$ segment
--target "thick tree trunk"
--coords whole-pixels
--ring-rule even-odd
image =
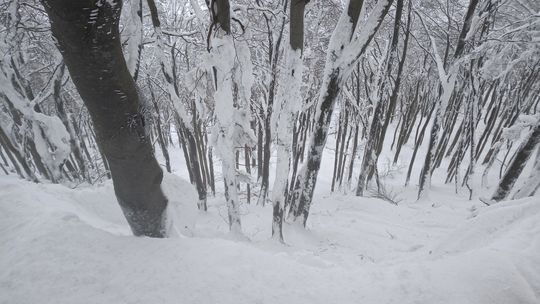
[[[117,199],[134,234],[138,236],[163,237],[167,235],[166,212],[167,200],[160,187],[163,174],[154,156],[151,144],[145,131],[143,115],[139,112],[140,108],[139,98],[134,81],[127,68],[120,44],[119,21],[122,4],[120,1],[102,1],[42,0],[51,23],[51,29],[76,87],[90,113],[96,133],[96,140],[100,149],[108,160]]]

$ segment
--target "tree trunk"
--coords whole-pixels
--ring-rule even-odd
[[[431,177],[434,169],[437,144],[440,139],[439,131],[443,122],[443,116],[447,111],[448,101],[449,101],[454,90],[456,80],[456,76],[457,71],[452,71],[453,66],[447,76],[446,74],[447,79],[440,79],[441,85],[441,89],[436,104],[436,108],[430,133],[428,150],[425,158],[423,167],[420,175],[419,182],[418,198],[420,199],[424,194],[426,190],[430,188],[431,184]],[[465,46],[465,39],[470,29],[475,10],[479,0],[470,0],[458,41],[454,55],[454,60],[456,61],[462,57]],[[448,53],[448,46],[446,50]],[[437,51],[434,47],[435,53]],[[437,67],[440,69],[444,67]]]
[[[379,146],[382,147],[386,131],[387,124],[386,120],[392,115],[398,91],[392,92],[391,104],[387,107],[387,113],[383,116],[386,103],[383,99],[385,94],[386,78],[390,76],[394,59],[396,56],[399,39],[399,29],[401,22],[401,18],[403,6],[403,0],[398,0],[396,6],[396,11],[393,35],[388,55],[386,59],[386,65],[377,85],[377,98],[373,116],[367,141],[365,146],[363,159],[356,192],[356,196],[363,196],[365,190],[373,174],[377,170],[378,156],[380,152]],[[400,85],[396,81],[396,89]],[[400,70],[403,67],[400,61]],[[405,53],[406,51],[406,43],[405,45]],[[398,79],[401,77],[398,74]],[[386,122],[386,128],[384,125]]]
[[[279,99],[272,114],[277,115],[275,127],[277,128],[275,133],[277,148],[276,174],[272,197],[273,201],[272,237],[276,240],[283,242],[283,234],[282,229],[285,206],[285,202],[288,196],[288,192],[289,178],[291,166],[291,156],[293,149],[293,132],[296,114],[302,101],[302,97],[300,93],[302,81],[303,67],[304,21],[304,15],[306,0],[290,0],[290,20],[289,25],[290,29],[289,44],[286,55],[287,64],[286,69],[286,75],[284,81],[284,86],[281,90]],[[283,19],[283,26],[286,20]]]
[[[308,157],[295,182],[295,189],[291,199],[292,218],[296,221],[302,223],[305,228],[321,162],[323,150],[326,143],[330,123],[336,100],[340,92],[343,81],[348,76],[359,57],[365,53],[367,47],[378,30],[393,1],[389,0],[378,0],[365,23],[358,34],[356,27],[363,4],[363,0],[350,0],[345,11],[342,13],[330,40],[330,44],[328,48],[323,79],[316,111],[313,132],[310,140],[307,157]],[[344,56],[344,50],[346,49],[355,53]]]
[[[242,55],[246,53],[236,52],[237,48],[248,47],[238,40],[234,40],[231,30],[230,4],[228,0],[213,0],[208,3],[214,25],[210,27],[208,51],[215,61],[211,69],[213,73],[216,90],[214,94],[215,108],[214,106],[215,123],[213,133],[214,146],[221,159],[223,179],[225,186],[225,197],[227,202],[229,226],[231,233],[241,236],[242,232],[240,214],[240,205],[238,189],[239,182],[238,173],[235,167],[236,151],[247,144],[252,145],[255,141],[249,125],[250,117],[244,109],[249,101],[249,97],[247,92],[251,92],[251,88],[243,80],[244,73],[251,73],[238,67],[247,60],[252,60]]]
[[[119,22],[122,3],[118,1],[100,1],[42,0],[51,23],[51,29],[76,87],[90,113],[96,133],[96,140],[100,149],[106,157],[109,164],[117,199],[135,236],[163,237],[167,236],[166,210],[167,200],[160,187],[163,174],[154,156],[152,147],[145,130],[143,116],[140,112],[140,102],[134,81],[127,68],[120,43]]]

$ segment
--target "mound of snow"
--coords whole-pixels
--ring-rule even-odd
[[[178,233],[189,236],[193,236],[193,230],[195,226],[195,221],[198,211],[196,204],[198,200],[198,196],[193,186],[189,183],[176,175],[165,173],[162,183],[162,189],[169,201],[168,208],[168,216],[172,218],[173,224]]]

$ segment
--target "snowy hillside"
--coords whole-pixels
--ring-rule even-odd
[[[0,0],[0,304],[540,304],[540,0]]]
[[[473,304],[540,303],[540,205],[538,196],[487,207],[464,200],[444,200],[444,206],[434,207],[428,203],[406,203],[395,206],[377,199],[321,195],[315,201],[308,231],[287,224],[288,247],[268,241],[269,227],[263,219],[270,219],[271,207],[244,206],[244,230],[250,241],[231,239],[226,232],[228,228],[220,212],[222,202],[212,200],[207,215],[175,203],[179,214],[190,215],[176,220],[189,226],[194,236],[164,239],[138,238],[132,236],[117,204],[110,183],[103,186],[71,189],[58,185],[36,184],[2,176],[0,180],[0,303],[225,303],[469,303]],[[188,184],[175,180],[185,197],[194,192]]]

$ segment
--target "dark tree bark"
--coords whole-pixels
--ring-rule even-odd
[[[244,161],[246,172],[247,174],[251,176],[250,156],[250,148],[247,144],[244,148]],[[248,183],[246,183],[246,187],[247,195],[246,193],[247,198],[246,200],[249,205],[251,201],[251,185],[248,181]]]
[[[140,112],[140,102],[134,81],[127,68],[120,43],[119,22],[122,2],[90,0],[84,1],[60,0],[42,0],[43,4],[51,22],[51,29],[76,87],[90,113],[95,129],[97,144],[107,159],[112,176],[116,197],[135,236],[163,237],[167,235],[166,218],[167,200],[160,187],[163,174],[154,156],[152,147],[145,130],[143,116]]]

